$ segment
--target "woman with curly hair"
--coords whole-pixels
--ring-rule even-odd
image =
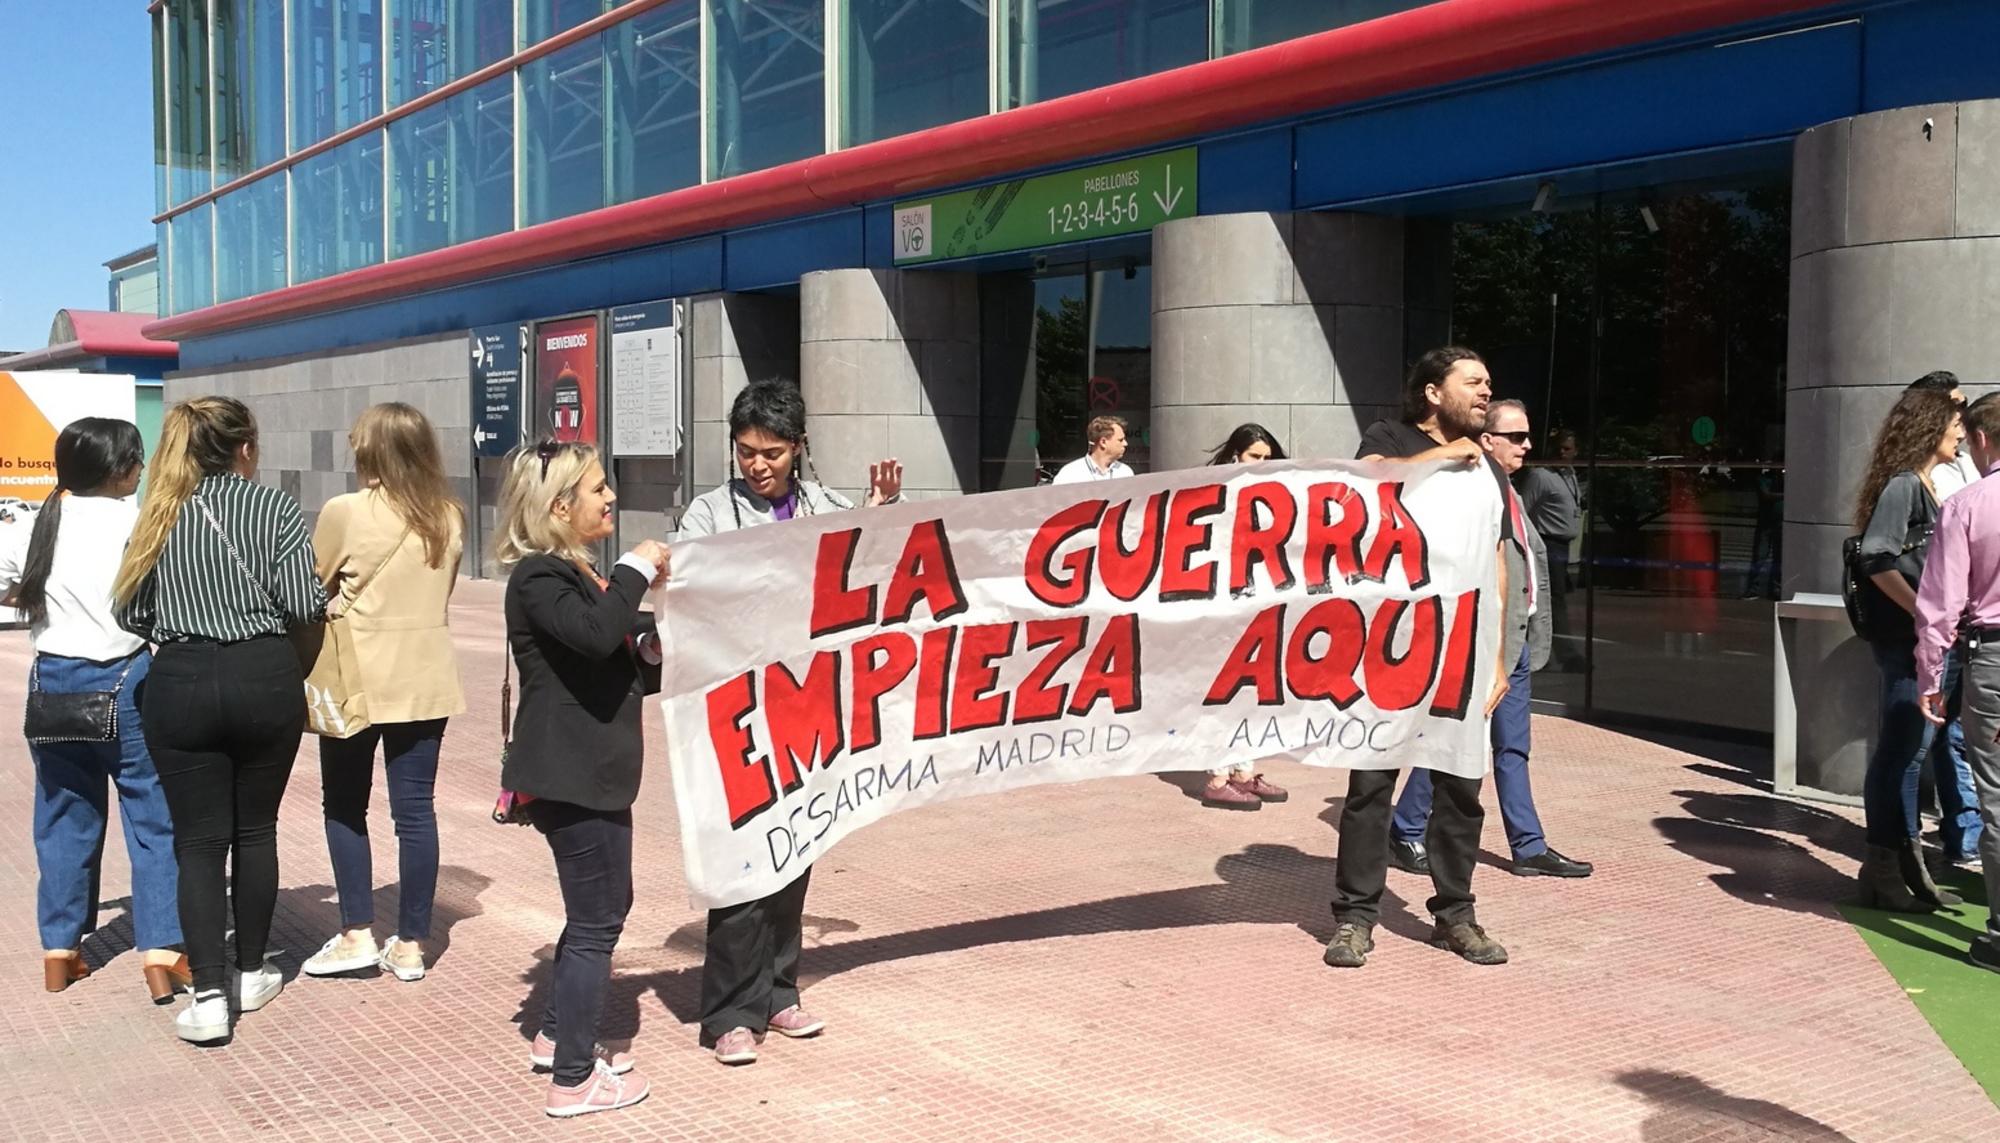
[[[1876,604],[1894,620],[1869,639],[1881,677],[1881,727],[1864,776],[1863,795],[1867,850],[1859,878],[1862,904],[1904,912],[1926,912],[1957,901],[1954,895],[1938,890],[1924,864],[1918,840],[1917,793],[1920,768],[1931,747],[1933,728],[1919,710],[1914,658],[1916,589],[1938,512],[1938,497],[1931,473],[1938,465],[1954,463],[1963,433],[1959,403],[1945,392],[1918,390],[1903,392],[1881,428],[1855,504],[1855,524],[1862,534],[1853,572],[1879,593]]]

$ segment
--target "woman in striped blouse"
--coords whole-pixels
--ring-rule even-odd
[[[284,978],[264,960],[278,884],[276,820],[306,721],[301,664],[285,632],[321,618],[325,603],[307,530],[297,503],[283,492],[251,481],[257,462],[257,430],[248,408],[234,399],[208,396],[176,405],[164,418],[147,490],[113,590],[122,626],[158,646],[139,711],[168,803],[180,866],[179,909],[195,991],[193,1003],[176,1017],[177,1034],[194,1043],[228,1038],[231,1010],[255,1011],[277,995]],[[225,865],[233,851],[236,971],[225,964]]]

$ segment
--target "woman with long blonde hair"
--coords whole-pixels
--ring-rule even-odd
[[[595,1040],[614,950],[632,903],[632,811],[643,769],[643,697],[658,689],[659,640],[641,621],[640,608],[649,586],[665,580],[668,550],[657,541],[644,540],[602,573],[592,553],[615,533],[614,492],[594,448],[550,438],[511,455],[496,522],[498,563],[511,569],[504,604],[509,649],[521,681],[513,739],[504,752],[502,780],[551,849],[567,920],[556,949],[551,998],[529,1052],[531,1065],[552,1071],[544,1109],[549,1116],[570,1117],[629,1106],[645,1098],[649,1087],[628,1053],[607,1050]]]
[[[199,1044],[228,1038],[232,1012],[256,1011],[276,996],[284,983],[280,971],[264,961],[278,885],[277,816],[306,721],[301,667],[286,632],[320,619],[326,599],[315,574],[311,541],[297,502],[280,490],[251,481],[257,466],[257,426],[247,406],[229,397],[202,397],[175,405],[165,416],[140,512],[112,589],[122,627],[158,646],[140,707],[145,736],[170,810],[179,865],[178,904],[195,994],[192,1004],[175,1017],[178,1036]],[[232,904],[235,923],[235,968],[225,958],[225,925]]]
[[[308,976],[327,976],[378,968],[408,983],[427,974],[422,943],[429,938],[439,859],[433,789],[447,720],[465,709],[446,615],[462,553],[463,515],[445,476],[436,431],[420,411],[405,403],[385,403],[364,410],[348,436],[362,490],[332,498],[319,514],[314,537],[318,575],[329,596],[329,617],[338,616],[352,640],[369,725],[345,737],[323,732],[319,747],[326,835],[343,928],[301,967]],[[373,878],[367,816],[377,745],[382,751],[399,854],[398,928],[379,949],[374,936]]]
[[[1932,745],[1933,727],[1919,709],[1915,661],[1915,593],[1940,505],[1932,474],[1940,464],[1954,464],[1963,433],[1959,402],[1947,392],[1930,389],[1905,390],[1884,421],[1859,487],[1854,518],[1861,539],[1852,574],[1864,579],[1874,606],[1891,620],[1869,640],[1881,678],[1881,727],[1863,779],[1866,854],[1859,878],[1862,904],[1899,911],[1924,912],[1959,902],[1956,896],[1938,888],[1923,861],[1918,834],[1917,794],[1920,768]]]

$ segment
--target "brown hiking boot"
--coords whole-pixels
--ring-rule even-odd
[[[1508,962],[1508,953],[1500,943],[1488,936],[1479,925],[1470,921],[1447,922],[1439,920],[1429,941],[1435,947],[1448,949],[1469,962],[1481,965],[1498,965]]]
[[[1355,922],[1342,922],[1338,926],[1335,934],[1327,944],[1323,956],[1323,962],[1332,967],[1357,968],[1365,965],[1368,954],[1376,947],[1372,935],[1372,925]]]

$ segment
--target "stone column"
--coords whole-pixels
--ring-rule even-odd
[[[1972,390],[2000,374],[2000,325],[1993,310],[2000,292],[2000,100],[1900,108],[1828,123],[1803,133],[1795,144],[1782,587],[1786,593],[1839,593],[1841,543],[1854,529],[1854,496],[1881,420],[1907,384],[1934,369],[1956,371]],[[1842,623],[1801,622],[1788,641],[1792,688],[1798,708],[1798,783],[1838,795],[1856,795],[1876,727],[1877,675],[1868,651]]]
[[[814,461],[821,481],[858,500],[867,490],[869,464],[889,456],[903,462],[905,494],[915,499],[956,495],[978,490],[980,344],[977,278],[969,273],[844,269],[810,273],[801,280],[800,380],[808,409]]]
[[[1397,408],[1403,371],[1406,310],[1404,223],[1393,217],[1320,212],[1205,216],[1166,223],[1154,231],[1153,266],[1152,444],[1155,470],[1196,465],[1241,422],[1257,422],[1272,430],[1292,456],[1351,457],[1365,425]]]
[[[728,409],[738,393],[751,381],[772,378],[799,379],[799,301],[787,296],[723,292],[694,298],[691,304],[691,370],[690,451],[695,495],[717,486],[735,471],[727,429]]]

